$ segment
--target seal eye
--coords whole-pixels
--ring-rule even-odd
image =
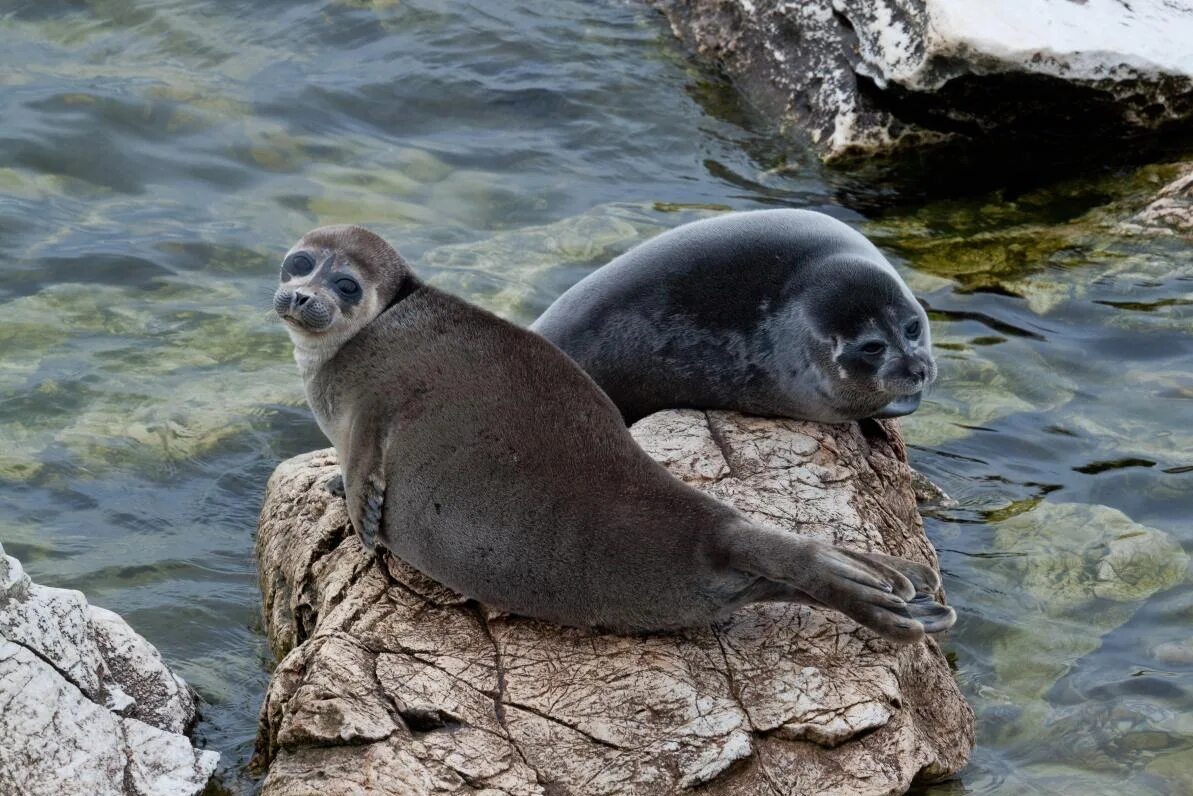
[[[356,281],[347,277],[336,279],[335,285],[338,291],[345,296],[354,296],[359,292],[360,288]]]
[[[905,328],[905,332],[908,337],[909,338],[914,340],[919,338],[921,330],[921,325],[919,320],[917,319],[908,324]]]
[[[877,355],[883,353],[886,348],[886,344],[880,341],[872,341],[862,346],[860,350],[865,354],[870,355]]]
[[[308,274],[314,269],[314,262],[308,255],[301,253],[296,253],[286,260],[283,265],[283,269],[297,276],[303,276]]]

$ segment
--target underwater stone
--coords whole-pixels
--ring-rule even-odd
[[[1162,188],[1145,208],[1124,225],[1126,231],[1164,232],[1186,236],[1193,236],[1193,164],[1185,164],[1181,169],[1183,174]]]
[[[1120,511],[1107,506],[1043,501],[1031,510],[996,523],[997,550],[1023,554],[1008,558],[1020,571],[1023,587],[1037,597],[1052,612],[1060,612],[1101,599],[1124,603],[1141,601],[1160,591],[1176,585],[1185,579],[1190,558],[1166,532],[1134,522]]]
[[[1048,691],[1081,658],[1099,647],[1104,636],[1126,623],[1148,597],[1179,584],[1186,578],[1189,558],[1166,532],[1134,522],[1122,512],[1106,506],[1043,501],[1026,511],[993,523],[995,534],[992,547],[1001,554],[987,563],[990,581],[1003,595],[999,615],[1007,625],[994,646],[991,663],[998,675],[1000,695],[1024,711],[1023,727],[1050,714],[1052,708],[1043,700]]]

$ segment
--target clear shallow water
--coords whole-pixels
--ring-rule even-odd
[[[279,459],[326,444],[306,412],[284,332],[268,315],[277,259],[297,236],[319,223],[364,222],[390,238],[432,281],[524,323],[588,270],[661,230],[720,209],[783,205],[823,209],[860,226],[886,249],[932,308],[943,378],[929,404],[906,425],[915,462],[961,502],[927,521],[962,621],[946,643],[979,716],[979,746],[969,771],[935,793],[1193,793],[1193,652],[1158,645],[1188,641],[1193,591],[1170,563],[1192,549],[1193,381],[1193,271],[1183,242],[1116,234],[1112,224],[1166,172],[1153,169],[933,203],[822,169],[690,64],[660,18],[633,2],[183,2],[10,3],[0,13],[0,329],[0,538],[41,583],[82,589],[92,601],[121,612],[207,700],[197,738],[223,754],[222,782],[236,792],[255,787],[243,773],[271,660],[262,639],[251,540],[265,480]]]

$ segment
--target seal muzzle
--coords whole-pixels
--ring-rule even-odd
[[[321,332],[331,325],[334,315],[334,310],[330,304],[321,297],[298,290],[291,290],[281,287],[274,293],[274,311],[283,319],[294,323],[309,332]]]

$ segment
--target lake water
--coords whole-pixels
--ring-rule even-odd
[[[960,502],[926,520],[961,620],[944,644],[979,718],[977,751],[967,772],[930,793],[1193,794],[1193,598],[1183,558],[1193,545],[1193,271],[1188,245],[1176,238],[1124,234],[1116,225],[1173,172],[1165,167],[1127,168],[944,199],[824,169],[689,59],[660,16],[634,2],[520,2],[173,0],[39,0],[0,7],[0,539],[40,583],[82,589],[93,602],[116,610],[153,642],[206,701],[196,738],[224,756],[219,776],[230,792],[252,792],[257,784],[243,772],[272,661],[261,634],[252,537],[265,480],[278,460],[326,444],[306,411],[285,333],[268,312],[279,257],[303,231],[326,222],[364,222],[392,240],[429,280],[525,324],[586,272],[663,229],[722,210],[785,206],[824,209],[871,234],[931,308],[942,379],[924,409],[904,424],[914,462]]]

